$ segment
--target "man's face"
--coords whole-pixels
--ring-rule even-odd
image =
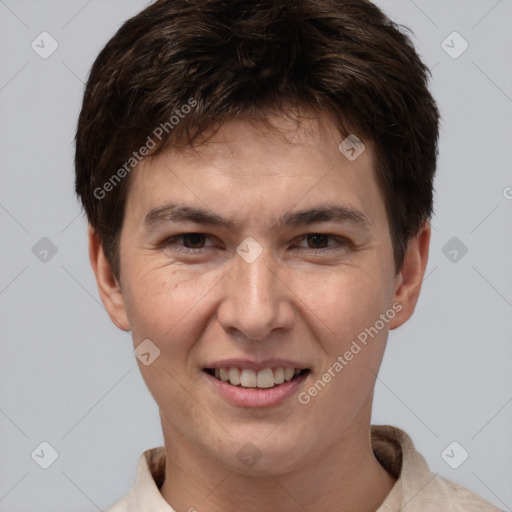
[[[120,279],[125,312],[136,348],[144,340],[150,340],[161,352],[150,365],[139,364],[144,380],[159,406],[166,440],[238,471],[279,473],[315,461],[339,447],[367,441],[373,389],[389,329],[402,322],[395,303],[402,276],[396,276],[385,204],[374,173],[371,145],[352,163],[337,147],[343,139],[325,119],[321,125],[309,120],[299,128],[276,118],[272,121],[288,134],[287,138],[247,121],[229,121],[205,144],[195,150],[171,151],[144,162],[132,175],[120,245],[121,274]],[[263,456],[252,469],[237,454]]]

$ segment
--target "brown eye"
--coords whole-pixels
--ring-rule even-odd
[[[198,253],[202,250],[212,249],[213,245],[209,239],[208,235],[197,233],[185,233],[183,234],[173,236],[167,239],[162,243],[162,247],[164,247],[168,250],[192,253]]]
[[[308,246],[312,248],[323,248],[328,247],[328,241],[329,237],[328,235],[318,234],[310,234],[312,235],[307,235],[307,238]]]
[[[202,248],[206,239],[205,235],[194,233],[187,234],[181,235],[185,247],[190,248]]]
[[[329,234],[315,233],[302,235],[299,243],[296,247],[302,252],[315,253],[319,254],[330,253],[335,251],[342,252],[346,251],[351,245],[350,241],[343,237]]]

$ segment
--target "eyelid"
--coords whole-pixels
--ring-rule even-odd
[[[216,237],[214,237],[205,233],[195,232],[186,232],[168,237],[159,245],[165,248],[171,246],[178,251],[189,253],[198,253],[214,246],[211,239]],[[330,240],[335,242],[333,244],[318,248],[304,246],[298,247],[301,252],[310,252],[319,253],[331,251],[353,245],[351,241],[345,237],[328,233],[314,232],[309,232],[298,236],[293,240],[299,243],[306,241],[308,236],[317,236],[326,237]],[[186,247],[177,241],[183,242],[183,238],[188,235],[197,235],[205,238],[205,243],[211,243],[202,247],[194,248]],[[297,243],[293,246],[297,247]]]
[[[310,232],[312,233],[308,233],[301,235],[299,235],[298,239],[302,240],[306,240],[308,236],[315,236],[326,237],[331,240],[334,240],[340,242],[349,242],[346,238],[341,236],[328,233],[314,232]]]
[[[320,248],[315,248],[304,246],[299,247],[300,252],[308,252],[319,253],[339,250],[354,246],[353,242],[349,239],[343,236],[326,233],[316,232],[312,232],[299,236],[300,241],[307,241],[307,237],[316,235],[326,237],[335,242],[330,245]]]
[[[204,233],[194,232],[185,232],[178,234],[174,235],[165,237],[162,241],[158,243],[156,247],[160,250],[166,252],[170,252],[181,253],[182,256],[189,255],[198,255],[206,249],[210,249],[213,244],[203,247],[197,248],[197,249],[186,247],[183,242],[183,237],[187,235],[198,235],[203,236],[207,239],[205,242],[206,244],[210,237]]]

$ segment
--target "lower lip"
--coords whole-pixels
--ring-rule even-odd
[[[280,404],[293,395],[297,393],[299,388],[308,376],[310,372],[306,372],[293,379],[273,388],[251,388],[237,387],[216,378],[208,373],[203,371],[208,380],[214,387],[216,391],[229,401],[235,405],[248,408],[268,407],[275,406]]]

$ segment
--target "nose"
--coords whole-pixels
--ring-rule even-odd
[[[285,269],[275,261],[268,251],[264,251],[255,261],[249,263],[237,255],[234,259],[232,268],[224,278],[223,293],[223,299],[218,307],[217,316],[219,323],[228,334],[249,340],[261,341],[270,336],[273,331],[290,329],[293,324],[295,315],[291,302],[293,293],[286,283]]]

